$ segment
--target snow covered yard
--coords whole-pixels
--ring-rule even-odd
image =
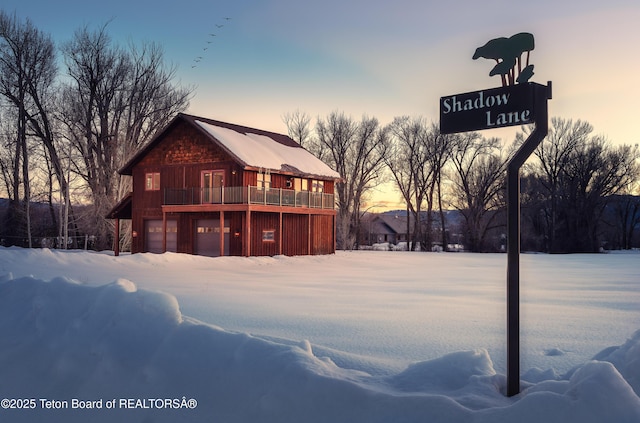
[[[506,255],[493,254],[378,252],[340,252],[333,256],[238,258],[210,258],[175,254],[114,256],[107,253],[0,248],[0,398],[9,400],[0,410],[0,422],[62,421],[185,422],[388,422],[392,421],[467,422],[640,422],[640,287],[640,253],[585,255],[522,255],[521,273],[523,394],[510,399],[504,397]]]

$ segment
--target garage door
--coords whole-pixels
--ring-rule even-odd
[[[145,220],[145,252],[158,253],[163,253],[163,238],[162,227],[163,225],[162,220]],[[167,220],[167,226],[166,243],[167,251],[172,252],[177,252],[177,220]]]
[[[229,255],[229,220],[225,219],[223,231],[224,231],[223,240],[224,245],[222,255],[221,252],[220,219],[198,219],[195,226],[196,231],[195,235],[196,239],[196,255],[214,256]]]

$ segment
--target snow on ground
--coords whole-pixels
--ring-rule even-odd
[[[0,409],[0,422],[63,421],[123,422],[206,421],[243,422],[415,422],[640,422],[640,258],[640,254],[561,255],[522,255],[521,277],[523,394],[505,398],[505,256],[450,253],[355,252],[313,257],[211,258],[174,254],[113,256],[109,254],[0,248]],[[72,408],[80,404],[101,407],[93,410]],[[77,399],[97,402],[77,404]]]

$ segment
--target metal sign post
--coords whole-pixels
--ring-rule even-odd
[[[520,393],[520,354],[519,283],[520,227],[520,176],[518,171],[548,133],[548,117],[547,100],[551,98],[551,82],[546,86],[537,85],[534,100],[536,110],[535,129],[529,136],[507,164],[507,180],[506,184],[507,194],[507,321],[507,396],[512,396]]]
[[[545,86],[527,81],[532,77],[534,65],[529,64],[529,54],[534,48],[534,37],[528,33],[520,33],[508,38],[498,38],[490,41],[476,50],[473,59],[481,57],[496,60],[496,64],[489,76],[500,75],[503,87],[443,97],[440,100],[440,129],[443,134],[447,134],[519,125],[535,124],[534,130],[507,164],[507,240],[508,244],[507,261],[507,396],[513,396],[520,392],[519,258],[520,250],[520,168],[548,133],[548,115],[547,100],[551,99],[551,81]],[[523,56],[526,52],[526,61],[523,68]]]

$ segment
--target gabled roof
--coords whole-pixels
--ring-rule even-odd
[[[396,215],[388,214],[380,214],[375,217],[374,220],[385,226],[389,229],[389,233],[400,234],[406,234],[407,230],[407,219],[406,215],[402,216],[395,214]]]
[[[276,172],[282,172],[305,176],[312,176],[333,179],[339,179],[340,175],[289,137],[285,135],[248,127],[213,120],[180,113],[150,142],[141,150],[120,170],[121,174],[131,175],[133,167],[152,149],[177,122],[185,122],[191,125],[232,157],[235,161],[246,169],[264,169]]]

